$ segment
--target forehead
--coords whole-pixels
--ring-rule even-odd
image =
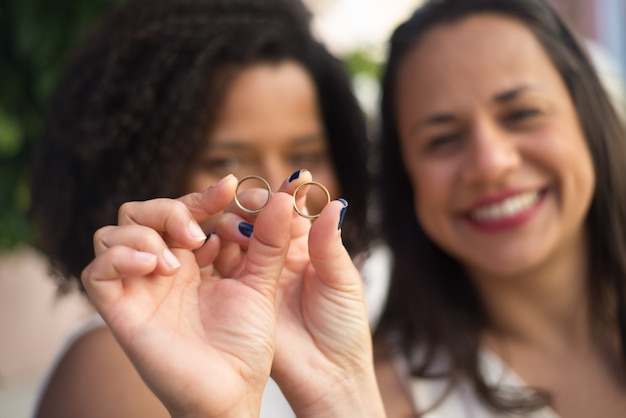
[[[516,87],[521,84],[543,84],[560,83],[560,77],[542,46],[529,29],[519,21],[503,15],[488,13],[473,15],[451,23],[441,24],[427,31],[415,47],[408,53],[399,67],[398,82],[402,87],[397,90],[401,96],[408,85],[420,90],[420,97],[428,97],[430,101],[436,96],[450,98],[471,96],[477,99],[484,99],[498,92]]]
[[[279,104],[287,100],[294,100],[304,95],[306,99],[315,99],[316,94],[314,82],[308,71],[299,63],[289,60],[275,62],[262,62],[248,66],[237,73],[228,86],[223,106],[230,106],[253,107],[255,98],[266,104]]]
[[[256,64],[244,69],[236,75],[229,86],[212,127],[209,131],[209,137],[212,143],[223,143],[235,140],[257,141],[262,142],[283,140],[306,135],[317,134],[323,130],[322,120],[319,113],[316,89],[312,78],[304,67],[292,61],[284,61],[276,63],[264,63]]]

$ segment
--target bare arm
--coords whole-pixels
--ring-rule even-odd
[[[84,417],[101,418],[116,417],[139,418],[148,416],[155,418],[170,418],[169,413],[155,395],[150,391],[106,327],[99,327],[80,337],[68,350],[56,368],[45,390],[36,417],[41,418],[63,418]]]

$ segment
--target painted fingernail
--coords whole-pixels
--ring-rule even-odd
[[[194,220],[190,220],[188,224],[188,230],[190,234],[195,240],[200,241],[204,241],[208,238],[204,232],[198,224]]]
[[[245,222],[241,222],[238,226],[239,232],[243,235],[247,237],[251,236],[253,232],[253,225],[250,224]]]
[[[289,177],[288,181],[289,183],[299,178],[301,173],[302,169],[299,170],[295,172]]]
[[[174,254],[167,248],[163,251],[163,257],[165,261],[171,268],[176,269],[180,267],[181,265],[180,261],[176,258]]]
[[[338,230],[340,230],[342,226],[343,221],[345,216],[346,210],[347,212],[348,203],[345,199],[341,198],[337,199],[344,205],[342,209],[341,209],[339,221],[338,226]]]

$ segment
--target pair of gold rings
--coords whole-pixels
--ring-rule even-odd
[[[237,186],[234,199],[238,207],[245,212],[252,214],[257,213],[264,209],[268,203],[272,193],[270,185],[263,177],[255,175],[249,175],[240,179]],[[239,189],[242,183],[249,180],[257,180],[263,183],[268,193],[267,199],[262,206],[256,209],[251,209],[244,206],[238,198]],[[294,201],[293,205],[295,210],[300,216],[311,219],[317,218],[320,214],[308,214],[299,209],[296,202],[297,193],[305,186],[315,186],[321,189],[324,193],[327,199],[327,203],[329,203],[331,199],[329,191],[323,184],[313,181],[300,184],[293,192]]]

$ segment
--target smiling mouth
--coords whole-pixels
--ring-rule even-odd
[[[509,218],[515,217],[532,207],[539,201],[542,195],[542,191],[532,191],[512,196],[497,203],[479,208],[474,210],[469,213],[469,218],[474,221],[479,222],[488,222],[497,221]]]

